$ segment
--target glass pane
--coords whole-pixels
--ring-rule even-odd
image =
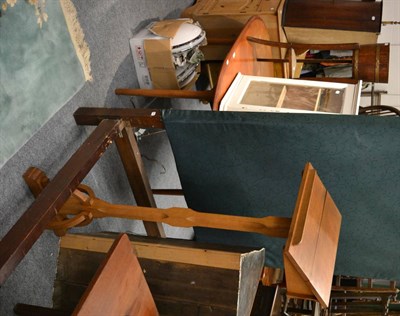
[[[317,111],[325,112],[340,113],[344,104],[344,99],[345,89],[322,89],[320,99],[318,104]]]
[[[316,104],[320,90],[320,88],[300,86],[287,86],[287,90],[286,95],[284,101],[282,105],[283,108],[289,108],[301,110],[316,111]]]
[[[338,89],[311,87],[303,86],[279,84],[260,81],[251,81],[240,103],[242,104],[273,107],[280,107],[290,109],[339,113],[340,113],[343,105],[345,89]]]
[[[267,82],[257,81],[251,81],[240,103],[242,104],[255,105],[263,106],[276,107],[278,103],[280,97],[284,86],[280,84],[272,84]]]

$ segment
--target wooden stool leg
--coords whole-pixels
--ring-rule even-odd
[[[116,89],[114,94],[121,95],[137,96],[152,97],[175,98],[198,99],[207,101],[211,103],[214,97],[214,90],[193,91],[191,90],[173,90],[151,89]]]

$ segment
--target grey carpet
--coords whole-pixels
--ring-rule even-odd
[[[182,10],[192,4],[193,0],[152,0],[148,1],[128,0],[73,0],[78,12],[78,16],[91,52],[91,61],[93,82],[87,82],[82,89],[33,136],[0,170],[0,238],[9,230],[23,212],[32,203],[33,198],[22,178],[23,172],[32,165],[42,168],[51,179],[94,128],[77,126],[73,119],[73,112],[81,106],[133,107],[132,100],[128,97],[119,97],[113,94],[116,87],[138,87],[128,41],[133,34],[152,20],[178,17]],[[0,289],[0,315],[13,315],[12,308],[18,302],[50,306],[58,251],[58,238],[51,232],[45,232],[10,277]],[[125,176],[116,150],[112,146],[84,181],[95,190],[98,196],[111,202],[126,203],[135,203]],[[139,145],[143,148],[145,164],[149,171],[152,187],[180,187],[169,145],[163,133],[143,137]],[[142,222],[115,220],[99,220],[83,230],[88,231],[127,231],[139,234],[145,234]],[[189,230],[167,228],[167,235],[188,238],[192,235]],[[190,103],[174,99],[171,106],[181,108],[189,106],[208,109],[196,101]],[[170,107],[171,101],[157,100],[151,106],[158,107]],[[157,198],[160,207],[168,206],[169,201]],[[172,202],[176,204],[184,203],[183,199],[175,198]],[[146,100],[139,100],[141,104],[136,103],[135,106],[146,106]]]

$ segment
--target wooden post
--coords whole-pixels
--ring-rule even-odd
[[[104,120],[100,124],[67,162],[54,178],[51,185],[46,186],[43,191],[3,238],[0,242],[0,284],[4,283],[7,278],[40,236],[50,221],[55,216],[57,212],[68,199],[73,191],[77,188],[79,184],[84,178],[106,149],[119,134],[121,122],[116,120]]]
[[[130,185],[136,201],[137,205],[151,207],[155,207],[156,205],[150,185],[145,171],[144,166],[136,140],[131,127],[132,126],[139,128],[164,128],[160,110],[146,109],[131,109],[123,108],[119,109],[99,108],[79,108],[74,114],[75,121],[79,125],[97,125],[104,119],[121,119],[125,122],[120,134],[120,137],[116,139],[116,144]],[[144,222],[145,228],[148,235],[156,237],[166,237],[161,223],[156,223]]]
[[[116,140],[116,144],[130,185],[136,201],[136,205],[151,207],[156,207],[156,203],[154,199],[141,156],[138,145],[131,127],[125,127],[121,131],[121,135]],[[163,227],[161,223],[151,222],[144,221],[144,224],[147,234],[154,237],[166,237]]]
[[[262,218],[241,216],[227,215],[212,213],[198,212],[188,208],[182,208],[174,207],[166,209],[161,209],[154,207],[149,207],[112,204],[97,198],[91,188],[85,185],[81,185],[59,211],[58,214],[66,218],[71,215],[76,216],[85,214],[92,219],[96,218],[113,217],[130,219],[135,220],[141,220],[154,223],[165,223],[172,226],[183,227],[204,227],[237,231],[252,232],[262,234],[273,237],[287,238],[292,219],[283,217],[267,216]],[[65,230],[71,227],[68,218],[67,220],[55,221],[51,224],[58,229],[62,229],[65,222]],[[152,201],[144,200],[147,203]]]

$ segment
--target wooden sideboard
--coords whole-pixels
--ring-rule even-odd
[[[316,0],[312,1],[304,0],[285,0],[282,16],[282,24],[289,42],[306,43],[335,43],[356,42],[360,44],[373,44],[377,42],[377,36],[380,32],[382,12],[382,1],[355,1],[343,0],[339,1],[335,0]]]
[[[206,60],[224,60],[231,46],[249,19],[255,15],[260,16],[268,28],[268,32],[271,40],[276,41],[287,41],[281,26],[282,15],[284,0],[251,0],[247,1],[239,0],[198,0],[194,5],[186,9],[180,16],[190,18],[200,23],[200,24],[206,32],[207,37],[210,41],[208,45],[202,48],[205,55]],[[214,40],[222,39],[230,39],[232,43],[226,44],[216,44]],[[275,58],[280,54],[277,49]]]

